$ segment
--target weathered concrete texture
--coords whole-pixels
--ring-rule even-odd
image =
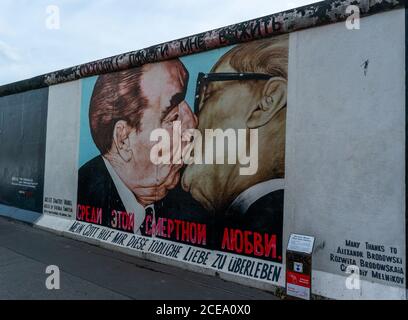
[[[262,291],[223,281],[219,279],[185,271],[177,268],[146,261],[54,235],[44,231],[36,229],[24,224],[0,218],[0,299],[114,299],[203,300],[243,300],[258,299],[265,300],[276,299],[272,294]],[[61,291],[50,291],[46,289],[45,282],[48,275],[44,271],[48,265],[57,265],[61,271]]]
[[[313,4],[229,26],[213,30],[177,40],[164,43],[147,48],[72,67],[8,85],[0,87],[0,96],[13,94],[20,92],[62,83],[100,74],[118,71],[140,66],[144,64],[162,61],[209,50],[277,35],[345,20],[349,16],[346,12],[346,8],[351,5],[358,6],[362,17],[384,11],[403,7],[406,0],[328,0]]]
[[[361,242],[359,249],[366,255],[366,242],[386,246],[385,252],[390,252],[389,247],[397,247],[398,257],[404,261],[397,265],[405,270],[405,206],[405,65],[405,54],[404,9],[365,18],[361,23],[361,30],[351,31],[346,29],[342,23],[325,26],[324,30],[312,29],[292,34],[290,46],[287,133],[287,171],[285,197],[285,231],[314,235],[317,240],[313,264],[313,269],[345,277],[341,264],[331,258],[344,248],[347,240]],[[405,297],[405,284],[395,281],[385,281],[373,277],[373,269],[366,268],[367,275],[361,277],[368,282],[361,286],[361,291],[345,290],[344,278],[332,276],[330,283],[319,280],[314,286],[314,293],[336,299],[354,298],[358,292],[361,299],[370,298]],[[357,264],[361,267],[361,259],[355,259]],[[385,291],[379,284],[389,287]],[[393,276],[404,277],[399,272]]]

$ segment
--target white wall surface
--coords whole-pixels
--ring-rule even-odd
[[[71,219],[75,219],[77,193],[78,173],[79,127],[79,116],[81,100],[81,80],[64,84],[49,87],[49,98],[47,128],[45,176],[44,187],[44,213],[54,215]],[[72,213],[68,212],[71,207]],[[62,205],[57,202],[62,201]]]
[[[405,32],[405,13],[403,9],[376,15],[362,19],[360,30],[349,31],[342,22],[290,34],[289,86],[287,126],[287,180],[285,206],[285,240],[293,233],[313,235],[318,239],[314,257],[314,269],[345,276],[341,263],[331,261],[331,253],[347,259],[352,256],[336,253],[339,248],[360,251],[366,261],[377,262],[366,258],[367,252],[372,253],[376,251],[366,249],[366,243],[383,246],[381,254],[403,259],[402,263],[390,263],[395,267],[405,268]],[[346,289],[344,277],[334,277],[332,282],[322,281],[316,273],[314,292],[338,298],[375,296],[380,292],[354,292]],[[405,283],[400,285],[388,281],[373,279],[371,268],[361,268],[368,273],[363,280],[401,288],[397,296],[405,296]],[[346,240],[360,242],[359,248],[346,247]],[[372,286],[373,290],[384,290],[384,286]],[[397,273],[384,272],[389,275],[401,276]],[[392,247],[398,251],[391,255]],[[360,266],[360,257],[355,262]],[[392,296],[396,296],[393,288]]]

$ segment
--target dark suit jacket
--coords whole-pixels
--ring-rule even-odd
[[[90,206],[103,209],[103,214],[102,225],[111,228],[111,214],[112,210],[121,211],[126,211],[115,185],[107,169],[102,156],[98,156],[90,161],[80,168],[79,172],[78,193],[78,204]],[[165,198],[155,204],[156,218],[164,218],[182,220],[188,222],[202,223],[204,224],[208,222],[209,214],[198,202],[194,200],[190,194],[186,192],[179,185],[173,190],[171,190]]]
[[[126,211],[126,210],[120,197],[113,181],[107,169],[102,156],[98,156],[81,167],[79,171],[78,190],[78,205],[85,205],[97,208],[101,208],[103,211],[102,226],[111,227],[111,214],[112,210],[121,211]]]
[[[225,228],[234,229],[238,229],[242,231],[248,231],[257,232],[261,234],[276,235],[277,243],[277,259],[267,259],[280,263],[282,255],[283,243],[282,244],[284,201],[284,190],[277,190],[279,191],[272,192],[262,197],[253,203],[248,209],[246,213],[231,213],[233,215],[217,214],[215,242],[216,240],[215,248],[222,251],[221,247]]]

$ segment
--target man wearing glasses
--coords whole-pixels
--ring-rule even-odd
[[[266,242],[262,253],[245,251],[241,253],[282,263],[282,243],[285,159],[285,143],[287,91],[288,39],[287,35],[275,38],[257,41],[237,46],[227,53],[218,61],[209,74],[200,74],[198,79],[195,110],[199,115],[199,124],[198,128],[203,136],[206,129],[239,130],[248,129],[258,130],[259,165],[256,173],[250,176],[240,175],[239,164],[193,164],[186,169],[182,182],[184,190],[189,192],[208,210],[214,214],[216,227],[215,248],[240,254],[241,249],[231,247],[231,240],[236,240],[245,233],[250,242],[259,241],[259,236],[271,245],[271,239],[276,239],[274,250],[266,250]]]

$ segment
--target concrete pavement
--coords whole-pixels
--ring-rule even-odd
[[[59,236],[30,226],[19,222],[0,217],[0,299],[54,299],[59,300],[72,299],[89,300],[87,299],[118,300],[126,299],[159,300],[277,300],[272,294],[263,291],[224,281],[220,279],[182,270],[177,268],[143,260]],[[48,265],[55,265],[60,268],[61,290],[48,290],[44,284],[48,276],[45,270]]]

